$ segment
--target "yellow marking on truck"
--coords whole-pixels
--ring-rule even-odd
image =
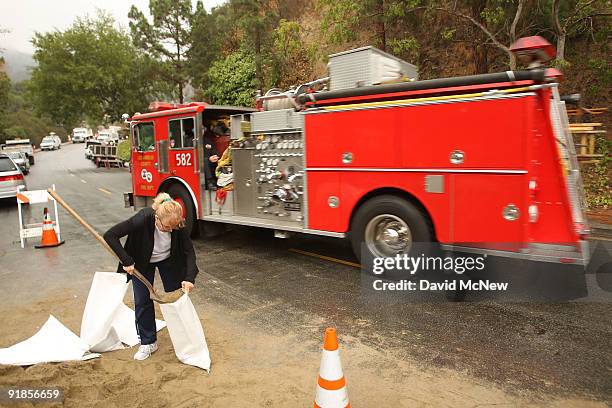
[[[491,95],[495,95],[487,92],[475,93],[433,97],[417,98],[385,101],[379,102],[371,102],[323,107],[322,109],[327,111],[340,110],[355,108],[375,107],[391,105],[398,105],[421,102],[431,102],[457,99],[476,98]],[[508,94],[527,91],[531,88],[527,87],[521,87],[519,88],[496,90],[496,94]]]
[[[110,191],[103,188],[98,188],[98,190],[106,194],[111,195],[112,195],[112,191],[111,193]]]
[[[313,257],[324,260],[341,264],[349,266],[360,269],[361,265],[357,263],[352,262],[327,256],[292,248],[290,248],[289,251],[307,256]]]

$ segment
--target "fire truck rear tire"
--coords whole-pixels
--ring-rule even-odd
[[[192,237],[197,237],[199,232],[199,227],[198,229],[194,204],[188,191],[182,186],[178,184],[171,184],[166,191],[173,199],[180,199],[184,203],[185,207],[185,227]]]
[[[401,232],[397,236],[398,242],[404,235],[408,240],[407,235],[412,242],[427,243],[432,241],[433,237],[430,225],[422,211],[416,205],[401,197],[393,195],[382,195],[373,198],[364,203],[356,212],[351,223],[350,239],[353,250],[358,259],[363,262],[363,254],[371,259],[375,257],[388,256],[394,255],[384,255],[384,250],[390,248],[383,243],[382,249],[377,248],[377,243],[373,240],[372,228],[376,228],[376,222],[388,223],[389,240],[393,241],[396,232]],[[402,229],[408,228],[408,234],[402,234]]]

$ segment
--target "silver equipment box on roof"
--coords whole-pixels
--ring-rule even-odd
[[[251,114],[251,131],[255,133],[270,131],[280,131],[290,129],[303,129],[303,115],[293,109],[283,109],[272,111],[256,112]]]
[[[418,79],[418,71],[416,66],[384,52],[372,46],[367,46],[330,55],[328,65],[330,80],[330,90],[334,90],[351,88],[374,85],[391,82],[402,81],[413,81]]]

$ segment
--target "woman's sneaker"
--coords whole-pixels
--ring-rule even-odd
[[[153,344],[141,345],[139,348],[137,352],[134,356],[135,361],[136,360],[144,360],[150,357],[158,348],[157,343],[151,343]]]

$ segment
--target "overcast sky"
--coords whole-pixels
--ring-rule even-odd
[[[127,15],[132,4],[148,13],[148,0],[0,0],[0,28],[10,30],[10,33],[0,34],[0,48],[13,49],[32,54],[33,50],[30,40],[35,32],[47,32],[56,29],[63,30],[70,26],[76,17],[86,15],[95,16],[97,9],[103,9],[112,14],[118,23],[128,29],[128,19]],[[209,12],[212,7],[222,4],[226,0],[203,0],[205,7]],[[195,8],[196,0],[192,0]]]

